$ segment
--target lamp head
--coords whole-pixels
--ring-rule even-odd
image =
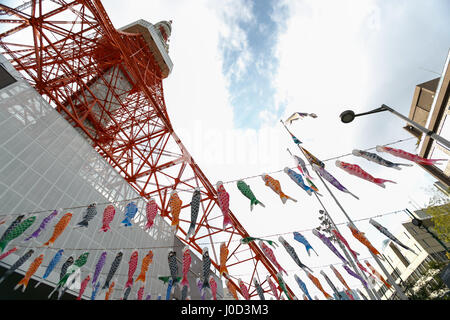
[[[355,113],[351,110],[346,110],[340,114],[341,121],[344,123],[348,123],[352,121],[355,117]]]
[[[416,227],[421,227],[423,223],[422,222],[421,220],[414,218],[412,220],[413,225],[418,226]]]

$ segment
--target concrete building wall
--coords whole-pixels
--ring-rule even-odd
[[[383,254],[387,260],[384,265],[391,274],[398,284],[402,285],[402,282],[412,279],[416,281],[425,270],[425,264],[432,260],[445,261],[445,249],[434,237],[423,228],[419,228],[411,222],[405,222],[394,235],[399,240],[406,246],[412,249],[414,253],[395,244],[394,242],[390,241],[383,251]],[[392,298],[392,291],[384,289],[380,284],[376,289],[388,299]],[[431,219],[419,211],[415,215],[420,217],[425,225],[431,226]]]
[[[148,231],[144,231],[141,227],[146,221],[144,208],[145,202],[129,184],[91,147],[85,139],[28,84],[4,57],[0,55],[0,63],[17,81],[0,87],[0,220],[8,219],[0,227],[1,235],[19,214],[35,212],[36,221],[25,233],[11,242],[4,252],[16,246],[19,250],[0,261],[1,266],[7,268],[12,264],[30,248],[35,248],[35,253],[17,272],[24,274],[33,260],[40,254],[44,253],[44,261],[35,274],[35,279],[40,280],[50,260],[59,248],[65,248],[63,258],[48,279],[50,284],[55,284],[59,279],[59,274],[62,263],[71,255],[76,259],[84,252],[89,252],[88,262],[81,268],[81,280],[90,273],[92,279],[95,266],[102,252],[107,251],[106,262],[100,275],[102,285],[118,251],[123,251],[123,258],[115,277],[115,287],[112,299],[119,299],[123,296],[125,283],[128,276],[128,261],[134,249],[138,249],[139,259],[134,278],[140,273],[142,259],[149,250],[153,250],[154,257],[147,274],[144,295],[151,293],[153,299],[166,290],[163,282],[157,279],[158,275],[168,274],[167,251],[173,244],[174,235],[169,225],[158,215],[155,220],[155,226]],[[54,226],[66,211],[74,214],[69,225],[51,248],[40,248],[52,235]],[[57,208],[64,208],[48,225],[38,238],[24,242],[23,240],[37,228],[45,217]],[[132,227],[123,227],[120,222],[124,219],[125,206],[131,201],[127,200],[133,198],[139,209]],[[105,233],[100,231],[104,208],[111,203],[116,207],[116,214],[111,224],[111,230]],[[87,205],[97,203],[97,214],[89,223],[89,228],[74,228],[77,223],[81,221]],[[135,299],[140,285],[134,284],[128,299]],[[90,298],[92,287],[90,282],[85,292],[85,298]],[[105,291],[97,293],[97,299],[104,299]],[[0,285],[0,291],[12,290]],[[72,294],[78,294],[76,287]],[[26,290],[34,290],[30,286]]]
[[[441,77],[417,85],[414,92],[409,115],[408,117],[417,123],[434,132],[444,138],[450,141],[450,104],[449,100],[450,90],[450,69],[449,67],[450,55],[449,51],[443,70]],[[450,150],[440,143],[435,141],[412,126],[408,124],[403,128],[419,139],[418,155],[430,159],[448,159],[432,166],[422,166],[423,169],[427,171],[442,183],[446,190],[450,190]]]
[[[202,278],[203,274],[202,267],[203,266],[202,257],[199,253],[193,252],[191,249],[191,266],[188,274],[189,288],[189,295],[191,300],[203,300],[199,290],[197,286],[197,279]],[[180,276],[182,276],[183,249],[185,245],[176,237],[174,239],[174,245],[173,247],[176,253],[177,260],[178,264],[178,268]],[[224,292],[222,280],[225,281],[225,278],[217,275],[215,267],[210,272],[217,284],[217,300],[224,300]],[[181,298],[181,286],[177,286],[174,291],[173,298],[180,300]],[[204,295],[205,300],[212,300],[212,292],[208,289],[204,290],[205,296]]]

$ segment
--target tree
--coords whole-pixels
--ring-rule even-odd
[[[433,228],[437,236],[442,240],[446,242],[450,242],[450,201],[442,205],[436,205],[430,206],[425,209],[425,212],[432,217],[431,221],[433,222]]]
[[[434,232],[438,238],[445,242],[450,242],[450,201],[449,197],[443,197],[442,192],[434,188],[429,188],[425,190],[430,196],[429,202],[427,206],[422,210],[427,214],[432,217],[433,228]]]

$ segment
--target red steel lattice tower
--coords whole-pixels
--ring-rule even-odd
[[[105,158],[142,197],[155,199],[161,209],[161,214],[170,222],[172,217],[168,202],[172,190],[184,191],[182,208],[177,236],[194,251],[201,253],[207,241],[212,265],[219,270],[219,244],[225,243],[229,251],[227,263],[230,282],[241,292],[237,281],[240,277],[249,289],[251,297],[257,296],[253,280],[257,279],[267,295],[272,295],[266,279],[260,272],[269,273],[273,282],[277,284],[277,270],[255,243],[241,244],[240,239],[250,236],[230,210],[232,224],[223,229],[222,213],[217,203],[217,191],[195,162],[173,129],[164,100],[162,80],[168,76],[172,67],[168,52],[167,41],[171,31],[171,23],[163,21],[155,25],[140,20],[118,30],[112,24],[100,0],[33,0],[14,8],[0,4],[0,25],[4,31],[0,33],[0,46],[13,65],[56,110],[91,143],[94,148]],[[201,204],[195,232],[186,240],[186,236],[190,221],[190,194],[197,186],[201,191]],[[295,297],[287,285],[290,298]]]

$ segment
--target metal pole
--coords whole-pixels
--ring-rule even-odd
[[[344,245],[337,238],[337,241],[340,247],[344,253],[347,259],[350,263],[353,269],[357,274],[361,276],[368,281],[368,280],[365,274],[358,268],[353,260],[353,258],[349,253]],[[316,193],[314,193],[317,199],[321,205],[327,217],[332,224],[334,229],[336,229],[340,234],[340,232],[333,220],[324,206],[322,202]],[[374,293],[368,288],[363,287],[367,290],[366,291],[372,300],[381,300],[374,289]]]
[[[381,261],[369,250],[370,253],[382,270],[385,275],[395,288],[397,292],[397,293],[402,300],[408,300],[408,298],[404,293],[402,289],[398,286],[389,273],[381,263]],[[351,224],[357,231],[359,231],[356,226],[346,212],[334,195],[325,183],[320,175],[316,172],[316,174],[322,182],[334,200],[346,217]],[[298,147],[301,151],[310,164],[312,166],[308,158],[298,144],[297,145]],[[289,133],[292,135],[285,125],[283,121],[281,119],[280,121]],[[359,270],[355,269],[356,272],[359,273]]]
[[[396,275],[400,280],[400,283],[404,286],[403,280],[402,279],[399,273],[398,272],[389,261],[387,257],[383,254],[382,255],[383,257],[388,263]]]
[[[370,253],[382,270],[383,272],[395,288],[399,296],[402,300],[408,300],[408,297],[404,294],[402,290],[396,283],[392,277],[389,273],[381,263],[377,256],[374,254],[369,250]],[[316,173],[319,177],[335,201],[350,223],[355,229],[359,231],[356,226],[346,212],[334,195],[328,187],[320,176],[320,175]]]
[[[440,142],[443,145],[448,149],[450,149],[450,142],[444,138],[438,135],[432,131],[424,127],[401,114],[396,111],[388,106],[384,104],[382,104],[381,108],[383,108],[387,110],[396,115],[416,128],[422,132],[429,136],[436,141]]]

